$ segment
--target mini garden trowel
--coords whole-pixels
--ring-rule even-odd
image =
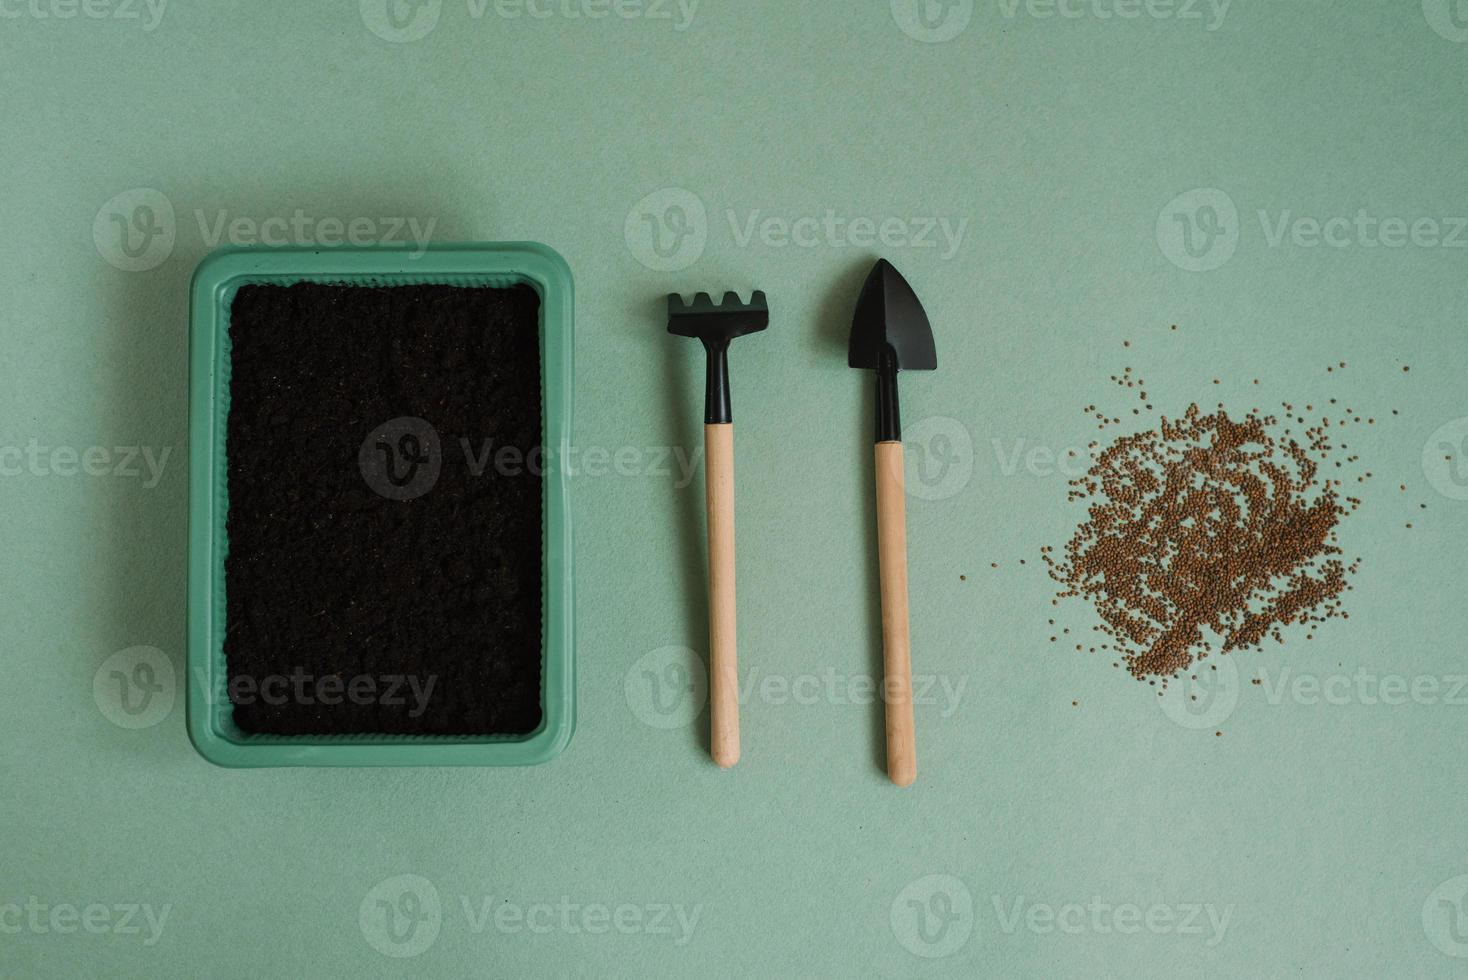
[[[882,620],[888,774],[894,785],[909,786],[916,778],[916,764],[909,629],[904,468],[897,377],[900,370],[936,370],[937,362],[930,322],[908,282],[885,259],[878,262],[864,284],[853,319],[849,345],[849,367],[876,370],[876,408],[875,459],[879,571]]]
[[[728,371],[728,350],[732,339],[766,329],[770,317],[764,292],[754,291],[750,304],[743,304],[735,292],[727,292],[719,305],[701,291],[689,305],[676,293],[668,297],[669,333],[701,340],[707,355],[705,418],[705,462],[709,583],[711,756],[720,767],[730,768],[739,760],[740,752],[736,635],[733,429]]]

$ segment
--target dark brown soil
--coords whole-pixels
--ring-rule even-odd
[[[528,287],[496,289],[423,286],[385,287],[304,285],[243,287],[234,300],[228,432],[227,660],[235,722],[246,732],[286,734],[398,733],[459,735],[530,732],[541,720],[542,628],[542,433],[538,295]]]

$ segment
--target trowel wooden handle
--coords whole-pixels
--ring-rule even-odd
[[[740,759],[740,748],[736,631],[734,480],[733,424],[705,425],[705,446],[709,588],[711,756],[720,767],[730,768]]]
[[[915,732],[913,715],[909,624],[903,445],[895,440],[875,444],[875,460],[879,566],[884,662],[883,694],[886,705],[886,740],[889,778],[898,786],[910,786],[916,778]]]

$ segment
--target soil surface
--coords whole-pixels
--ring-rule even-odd
[[[541,720],[542,627],[542,424],[538,294],[526,286],[502,289],[429,286],[376,287],[302,284],[242,287],[233,303],[228,453],[227,658],[235,721],[246,732],[285,734],[403,733],[468,735],[530,732]]]

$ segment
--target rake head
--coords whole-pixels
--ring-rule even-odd
[[[742,303],[737,292],[729,291],[725,293],[721,302],[716,304],[707,292],[698,292],[692,303],[686,303],[679,294],[670,294],[668,298],[668,333],[698,339],[716,346],[741,336],[765,330],[769,322],[769,311],[764,291],[755,290],[748,304]]]
[[[715,304],[707,292],[699,292],[692,303],[686,303],[678,293],[668,296],[669,334],[700,339],[707,354],[707,369],[705,403],[705,424],[726,424],[732,422],[728,373],[728,352],[731,341],[735,338],[765,330],[769,322],[769,310],[764,292],[755,290],[748,305],[742,302],[736,292],[725,292],[722,302]]]

